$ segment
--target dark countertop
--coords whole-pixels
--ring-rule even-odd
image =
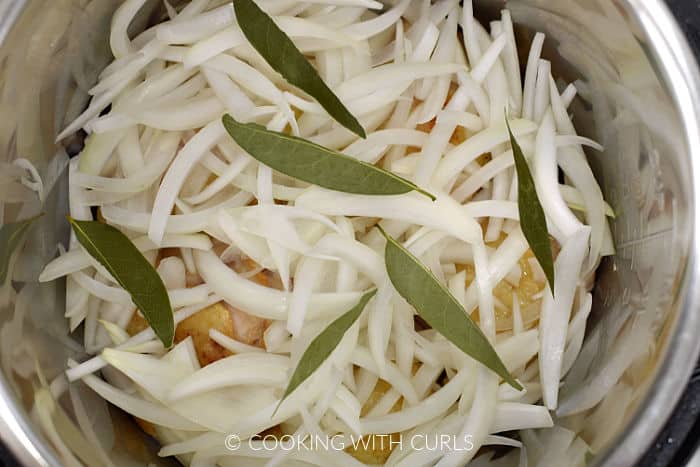
[[[700,386],[700,365],[696,369],[685,393],[678,405],[671,420],[667,423],[655,443],[644,456],[638,467],[679,467],[684,465],[692,455],[700,442]],[[700,0],[665,0],[674,14],[695,52],[696,57],[700,62]],[[0,467],[13,467],[18,465],[0,442]]]
[[[4,467],[17,466],[19,465],[14,459],[4,446],[0,442],[0,467]]]
[[[700,0],[666,0],[667,5],[668,4],[685,33],[687,38],[695,52],[696,57],[700,62]]]

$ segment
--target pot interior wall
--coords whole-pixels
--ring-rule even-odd
[[[594,296],[594,309],[582,354],[563,383],[563,400],[576,400],[583,388],[599,388],[600,397],[572,405],[587,409],[562,419],[563,424],[582,429],[585,437],[599,452],[595,460],[604,459],[607,445],[640,415],[649,387],[664,362],[665,351],[678,331],[675,323],[685,289],[684,273],[691,241],[691,185],[688,153],[677,107],[668,91],[672,89],[651,53],[654,48],[621,1],[528,0],[510,3],[524,63],[533,29],[548,33],[544,55],[553,62],[553,71],[563,84],[576,81],[579,93],[571,107],[579,133],[601,142],[606,150],[588,154],[606,198],[616,214],[611,226],[617,254],[600,265]],[[88,90],[110,59],[108,41],[110,19],[120,0],[0,0],[0,14],[5,7],[5,19],[0,19],[0,87],[0,164],[11,164],[20,157],[30,160],[38,169],[44,181],[43,198],[0,175],[0,219],[6,223],[44,212],[30,231],[22,251],[15,255],[10,273],[0,292],[1,359],[3,374],[0,384],[13,395],[18,420],[31,425],[36,437],[42,431],[27,417],[40,376],[50,381],[64,369],[68,358],[82,359],[80,330],[69,336],[62,282],[41,285],[36,280],[43,265],[56,254],[57,244],[68,240],[66,164],[83,147],[81,133],[56,146],[54,136],[88,104]],[[120,411],[111,408],[96,419],[111,420],[119,427],[111,454],[116,465],[165,463],[154,457],[157,447]],[[132,29],[136,33],[163,16],[162,2],[148,0]],[[477,0],[475,7],[484,21],[494,18],[504,3]],[[43,443],[39,453],[45,457],[55,453]],[[37,359],[38,365],[21,365],[17,362]],[[71,413],[70,398],[60,400]],[[18,298],[31,296],[31,307]],[[24,288],[32,293],[17,294]]]

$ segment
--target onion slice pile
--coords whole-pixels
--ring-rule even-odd
[[[522,80],[512,20],[507,9],[486,29],[473,18],[472,2],[397,0],[386,6],[369,0],[258,1],[367,131],[364,140],[336,123],[315,100],[282,80],[246,41],[229,2],[194,0],[178,12],[168,5],[169,19],[132,38],[126,32],[145,1],[129,0],[116,9],[109,43],[116,60],[101,72],[87,109],[58,135],[60,140],[83,128],[88,134],[86,146],[69,170],[71,214],[77,219],[91,219],[90,207],[99,207],[100,218],[123,231],[161,274],[174,308],[176,323],[198,319],[200,311],[223,300],[234,318],[265,321],[262,344],[241,341],[212,325],[202,332],[229,355],[201,368],[196,339],[183,339],[170,351],[159,347],[150,328],[131,336],[126,332],[138,311],[108,273],[75,243],[45,267],[41,282],[67,276],[66,313],[72,329],[84,325],[84,349],[94,356],[80,363],[71,361],[67,379],[81,381],[108,401],[157,427],[165,455],[178,455],[196,465],[366,465],[343,450],[316,452],[273,450],[225,449],[225,435],[234,434],[244,441],[278,425],[284,433],[352,437],[401,434],[405,443],[374,464],[464,466],[473,459],[482,445],[511,445],[513,465],[523,465],[550,445],[545,465],[577,465],[588,450],[578,433],[554,426],[550,411],[558,408],[559,384],[580,351],[591,302],[588,277],[603,254],[612,254],[606,217],[611,214],[583,156],[582,147],[603,149],[598,143],[576,135],[566,109],[576,92],[574,84],[559,90],[541,53],[544,35],[534,36]],[[275,131],[286,131],[398,174],[437,196],[435,201],[418,193],[370,196],[331,191],[278,174],[248,155],[230,139],[220,121],[224,112]],[[377,224],[419,258],[470,313],[524,389],[519,393],[448,343],[439,333],[414,324],[414,311],[391,286],[385,271],[382,237]],[[555,248],[556,285],[552,295],[519,227],[516,176],[503,109],[531,167]],[[361,318],[352,326],[328,360],[275,411],[294,366],[316,334],[375,286],[379,291]],[[452,448],[420,449],[407,436],[449,434]],[[520,442],[497,434],[520,429]],[[260,280],[261,274],[275,278],[279,286]],[[483,454],[474,463],[492,465]],[[106,381],[92,374],[103,367]],[[560,185],[558,168],[568,176]],[[202,284],[185,286],[192,277]]]

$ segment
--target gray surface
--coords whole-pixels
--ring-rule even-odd
[[[667,4],[669,5],[685,33],[695,52],[697,58],[700,59],[700,0],[667,0]]]

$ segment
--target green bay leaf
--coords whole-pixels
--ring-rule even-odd
[[[12,255],[22,242],[25,234],[34,221],[44,214],[42,214],[20,221],[4,224],[0,230],[0,285],[5,284],[8,274]]]
[[[326,188],[347,193],[374,195],[393,195],[406,193],[415,190],[433,199],[436,198],[411,182],[388,171],[316,144],[305,139],[270,130],[253,123],[240,123],[227,114],[222,119],[225,129],[240,147],[257,160],[277,171],[300,180]]]
[[[397,292],[412,306],[423,320],[462,351],[500,376],[509,384],[518,390],[522,389],[521,385],[513,378],[491,344],[476,323],[472,320],[458,301],[418,259],[379,227],[386,239],[385,258],[386,268],[390,279]]]
[[[274,70],[281,74],[289,83],[297,87],[316,99],[319,104],[339,123],[362,138],[366,137],[365,131],[359,122],[349,111],[318,74],[316,70],[298,49],[291,40],[253,0],[234,0],[234,9],[238,24],[249,42]]]
[[[533,253],[543,270],[553,293],[554,287],[554,269],[550,238],[548,233],[545,214],[537,194],[535,184],[526,159],[510,128],[509,122],[506,117],[506,125],[508,130],[514,158],[518,181],[518,206],[521,229]]]
[[[281,400],[276,408],[278,408],[282,403],[292,392],[315,372],[331,354],[338,345],[349,328],[357,321],[368,302],[376,293],[376,288],[364,294],[356,305],[331,323],[320,333],[313,339],[305,351],[295,369]]]
[[[174,317],[167,290],[158,273],[131,241],[119,230],[105,223],[94,221],[79,221],[68,217],[69,221],[80,243],[91,256],[96,259],[131,296],[132,300],[166,348],[172,346],[174,335]]]

